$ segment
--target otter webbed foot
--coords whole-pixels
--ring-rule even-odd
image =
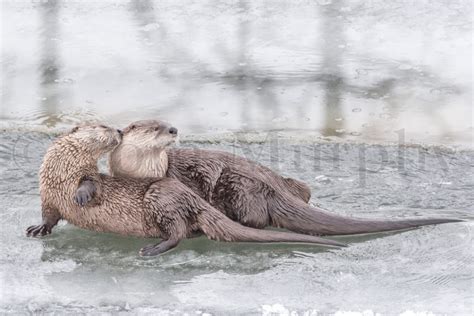
[[[78,205],[83,206],[84,206],[92,200],[96,192],[96,187],[92,180],[83,180],[76,191],[74,198],[74,200]]]
[[[52,228],[50,225],[44,224],[40,224],[42,225],[35,225],[28,227],[26,231],[27,237],[37,237],[44,236],[50,234],[51,234]]]
[[[157,244],[153,244],[145,246],[146,247],[141,248],[139,252],[140,256],[155,256],[163,253],[167,251],[172,249],[178,245],[179,241],[169,239],[171,240],[164,240]]]

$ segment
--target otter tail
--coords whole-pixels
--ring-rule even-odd
[[[216,210],[215,212],[210,212],[207,210],[198,214],[198,224],[202,232],[210,239],[219,241],[234,242],[260,242],[267,243],[280,242],[303,243],[311,243],[323,246],[341,247],[345,247],[346,244],[313,236],[294,233],[290,232],[272,231],[247,227],[231,220],[221,213]]]
[[[431,225],[454,222],[460,222],[463,220],[453,219],[432,218],[424,219],[383,220],[374,220],[346,217],[331,213],[308,205],[296,199],[288,197],[284,199],[285,202],[275,200],[271,208],[271,219],[274,226],[285,228],[298,233],[313,235],[342,235],[359,234],[392,231],[414,228],[421,226]]]

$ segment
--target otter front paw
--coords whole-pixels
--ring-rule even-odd
[[[96,190],[95,186],[93,182],[89,180],[84,180],[81,184],[76,191],[74,198],[74,200],[78,205],[83,206],[84,206],[92,200],[95,194]]]
[[[37,237],[44,236],[50,234],[51,234],[51,228],[49,225],[43,224],[41,225],[35,225],[28,227],[26,231],[27,237]]]
[[[83,190],[78,190],[75,195],[74,200],[77,204],[81,206],[85,206],[87,203],[91,201],[93,197],[91,193],[89,191]]]

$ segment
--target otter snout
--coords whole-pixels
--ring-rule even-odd
[[[177,135],[178,133],[178,132],[177,128],[173,127],[170,127],[169,129],[169,133],[173,135]]]

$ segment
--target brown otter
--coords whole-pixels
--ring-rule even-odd
[[[420,226],[460,221],[452,219],[436,219],[373,220],[343,217],[306,204],[310,194],[307,186],[296,180],[283,178],[269,169],[246,159],[224,152],[205,150],[165,148],[174,141],[178,130],[164,122],[156,120],[146,120],[132,123],[124,131],[122,142],[111,154],[109,160],[110,172],[115,175],[135,177],[135,178],[167,175],[169,177],[176,178],[230,218],[246,226],[257,228],[263,228],[270,225],[291,230],[295,232],[313,235],[335,235],[368,233],[406,229]]]
[[[134,178],[170,176],[179,179],[210,203],[215,184],[224,168],[229,167],[240,168],[258,173],[256,177],[262,181],[270,183],[279,190],[286,192],[307,203],[311,196],[310,188],[304,183],[295,179],[282,177],[267,168],[237,156],[225,152],[200,150],[165,148],[175,142],[178,130],[165,122],[150,120],[152,121],[140,121],[130,124],[124,131],[125,137],[117,149],[112,152],[109,158],[110,171],[112,175],[134,177]]]
[[[40,236],[48,234],[61,218],[84,229],[144,237],[160,237],[164,240],[158,244],[147,246],[140,251],[140,255],[151,256],[164,252],[176,246],[182,239],[193,236],[197,231],[206,234],[210,239],[226,241],[273,242],[290,242],[313,243],[326,246],[345,246],[341,243],[317,237],[284,232],[260,230],[246,227],[234,222],[214,208],[177,180],[170,178],[161,178],[134,179],[108,176],[98,172],[97,162],[99,157],[113,149],[120,143],[121,137],[118,131],[105,126],[84,126],[76,128],[70,133],[56,140],[47,152],[40,170],[40,190],[42,205],[43,224],[27,228],[27,236]]]

